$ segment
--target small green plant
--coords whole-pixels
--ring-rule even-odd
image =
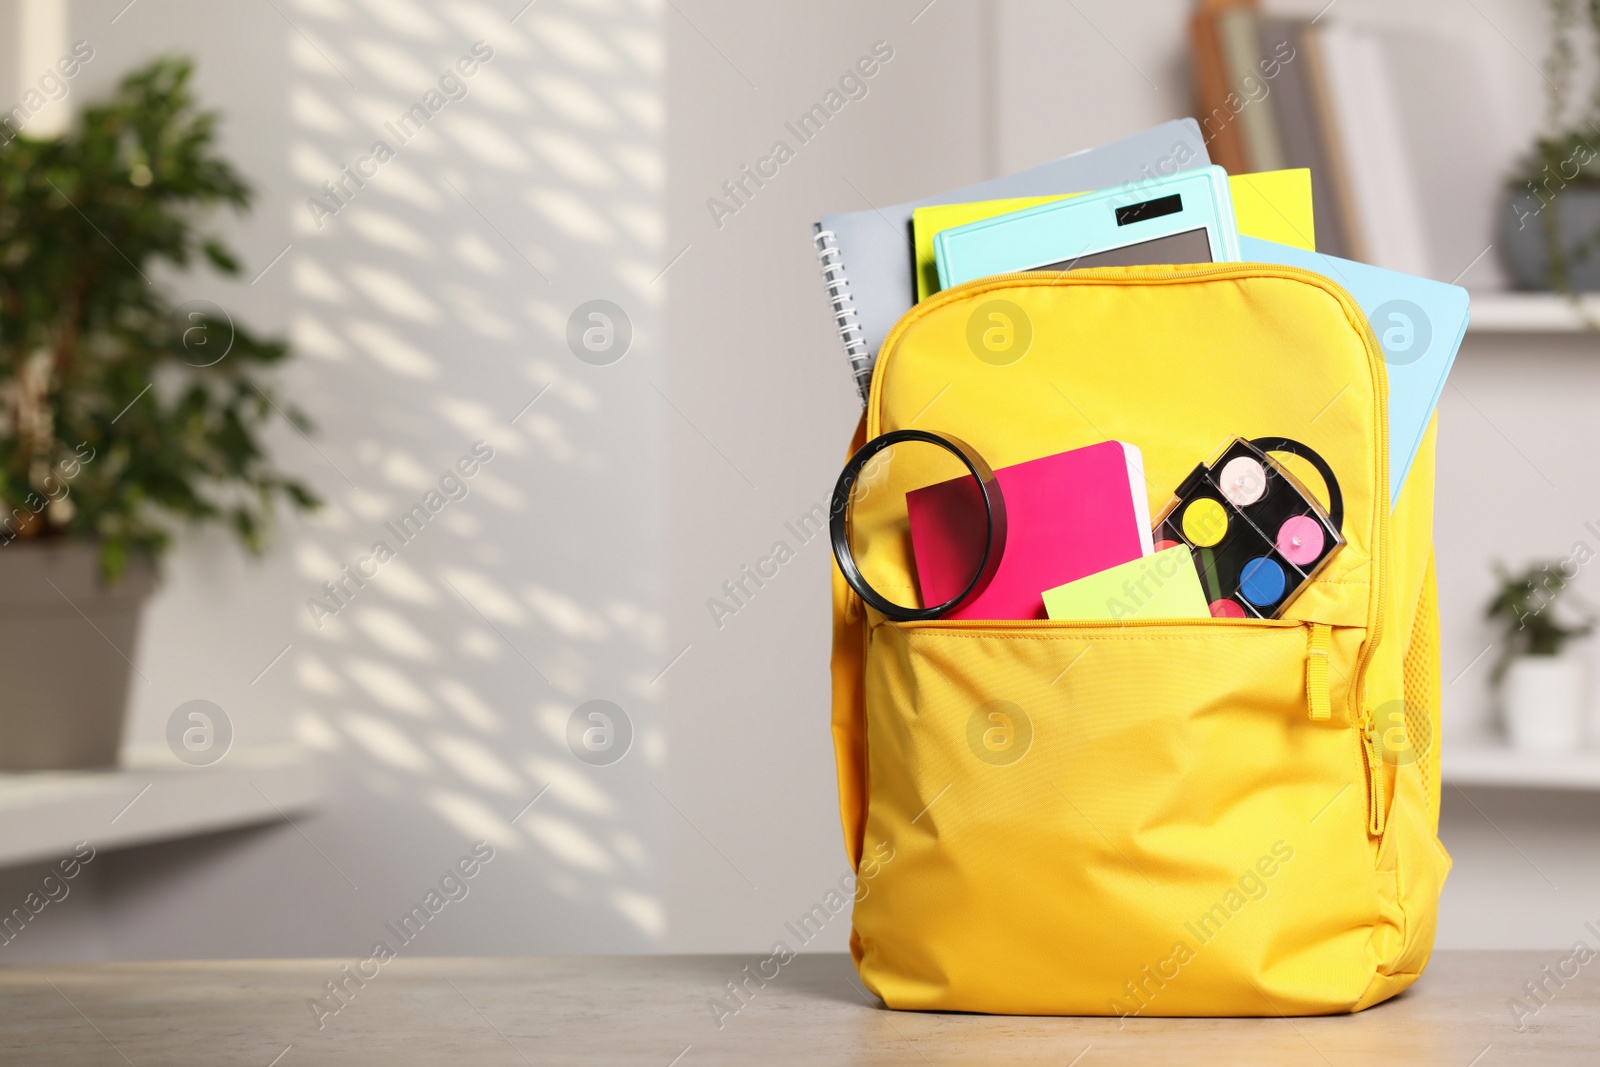
[[[279,415],[305,431],[306,422],[293,406],[277,402],[260,372],[288,357],[287,344],[255,335],[217,309],[174,304],[157,279],[202,261],[225,275],[238,275],[241,265],[223,241],[201,229],[217,208],[246,211],[253,196],[247,183],[214,149],[217,113],[199,109],[190,87],[192,64],[166,57],[128,75],[108,102],[87,107],[69,134],[36,140],[1,127],[0,218],[0,547],[18,538],[80,538],[98,543],[103,572],[115,578],[135,552],[154,558],[165,549],[176,522],[226,522],[250,551],[260,551],[277,497],[305,509],[318,504],[309,488],[273,468],[258,438],[263,427]]]
[[[1587,616],[1573,626],[1565,624],[1555,617],[1558,603],[1568,592],[1572,579],[1565,574],[1560,560],[1532,564],[1514,575],[1498,562],[1494,567],[1500,586],[1486,608],[1486,618],[1502,623],[1506,634],[1499,645],[1500,652],[1491,677],[1497,685],[1514,659],[1522,655],[1557,656],[1569,641],[1588,635],[1594,628],[1594,620]]]
[[[1600,80],[1595,85],[1585,105],[1575,106],[1575,80],[1580,40],[1586,38],[1588,47],[1600,58],[1600,0],[1586,0],[1587,26],[1579,18],[1578,0],[1547,0],[1551,21],[1551,45],[1544,64],[1546,127],[1512,178],[1527,191],[1520,221],[1526,222],[1528,215],[1537,214],[1546,254],[1546,283],[1551,290],[1572,297],[1572,267],[1600,251],[1600,230],[1576,242],[1562,242],[1560,216],[1553,206],[1560,192],[1570,187],[1600,188]]]

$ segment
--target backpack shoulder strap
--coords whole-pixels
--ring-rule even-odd
[[[835,750],[842,825],[852,870],[859,864],[865,823],[867,771],[864,675],[867,629],[864,607],[835,564],[832,569],[833,637],[831,660],[832,690],[832,730]],[[852,438],[850,455],[865,443],[865,415]]]

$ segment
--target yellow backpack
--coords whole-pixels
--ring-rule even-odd
[[[1231,438],[1288,437],[1307,444],[1331,464],[1343,490],[1345,546],[1279,619],[893,622],[867,607],[834,570],[833,722],[845,843],[857,874],[851,949],[864,983],[892,1008],[1031,1014],[1270,1016],[1358,1011],[1403,991],[1421,972],[1431,953],[1439,893],[1451,861],[1437,840],[1439,663],[1431,540],[1435,427],[1428,433],[1391,514],[1385,360],[1364,315],[1341,286],[1305,270],[1251,263],[1017,274],[977,280],[920,302],[885,339],[857,443],[898,428],[932,429],[964,440],[996,468],[1113,438],[1141,447],[1154,516],[1186,474]],[[992,300],[1007,300],[1032,330],[1026,354],[1012,362],[978,359],[967,338],[974,313]],[[1285,460],[1314,492],[1321,479]]]

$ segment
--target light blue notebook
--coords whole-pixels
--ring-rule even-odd
[[[1391,506],[1396,502],[1435,409],[1469,322],[1469,293],[1461,287],[1242,235],[1239,242],[1243,260],[1292,266],[1322,274],[1345,288],[1365,312],[1384,351],[1389,383]]]

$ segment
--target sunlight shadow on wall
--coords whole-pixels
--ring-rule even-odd
[[[405,0],[294,0],[291,173],[310,201],[296,211],[288,269],[297,306],[292,328],[318,433],[319,484],[330,504],[294,557],[307,602],[291,677],[298,692],[295,735],[385,799],[414,806],[421,833],[484,839],[511,853],[528,896],[528,928],[504,932],[497,951],[544,951],[580,940],[619,949],[646,947],[664,932],[657,859],[643,845],[659,815],[647,781],[665,754],[651,681],[662,665],[661,622],[655,612],[653,535],[641,518],[653,484],[655,410],[646,379],[662,287],[647,284],[662,267],[659,14],[654,0],[541,3],[520,14],[465,0],[425,6]],[[568,318],[581,302],[615,300],[630,318],[637,344],[615,367],[586,366],[568,350]],[[609,766],[575,756],[568,721],[581,703],[598,697],[622,704],[634,730],[633,750]]]

